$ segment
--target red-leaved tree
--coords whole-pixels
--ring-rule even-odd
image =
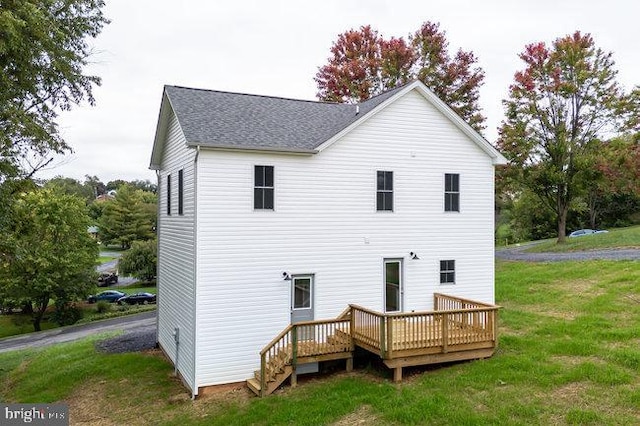
[[[607,135],[621,134],[633,125],[637,111],[633,93],[628,96],[617,82],[612,53],[597,48],[591,35],[576,33],[556,39],[549,47],[543,42],[529,44],[519,56],[524,63],[524,69],[515,74],[515,80],[509,89],[509,98],[503,101],[507,116],[500,129],[499,147],[511,162],[506,174],[518,185],[538,195],[543,204],[556,214],[559,243],[565,240],[567,214],[574,202],[584,196],[596,178],[594,156],[598,145],[596,141],[606,139]]]
[[[479,99],[479,89],[484,79],[484,73],[477,63],[477,59],[472,52],[459,50],[453,57],[449,54],[445,31],[441,31],[437,23],[426,22],[413,34],[409,35],[407,42],[403,37],[386,39],[370,26],[363,26],[358,30],[351,30],[339,35],[330,50],[331,54],[326,64],[319,68],[315,78],[318,89],[317,97],[324,101],[356,103],[415,79],[422,81],[474,128],[482,130],[484,119],[480,112]]]

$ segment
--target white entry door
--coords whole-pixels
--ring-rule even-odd
[[[385,312],[402,312],[402,307],[403,291],[402,284],[402,259],[384,259],[384,299]]]

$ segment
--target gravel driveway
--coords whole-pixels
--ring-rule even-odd
[[[524,251],[536,243],[531,243],[513,247],[496,249],[495,255],[497,259],[517,261],[540,262],[573,261],[598,260],[640,260],[640,249],[606,249],[577,252],[553,253],[554,252],[534,253],[528,253]]]

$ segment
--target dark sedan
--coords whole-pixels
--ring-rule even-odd
[[[126,296],[120,298],[116,301],[120,305],[125,304],[125,303],[130,305],[156,303],[156,296],[157,295],[145,292],[139,292],[141,293],[136,293]]]
[[[97,294],[89,296],[87,300],[89,304],[90,303],[95,303],[99,301],[106,301],[112,303],[116,302],[120,299],[126,296],[126,293],[114,290],[108,290]]]

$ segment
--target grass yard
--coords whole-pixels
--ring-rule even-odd
[[[566,238],[566,244],[560,245],[556,244],[556,239],[546,240],[527,249],[528,252],[564,252],[614,248],[640,248],[640,225],[634,227],[613,229],[606,233],[570,238]]]
[[[584,424],[601,425],[640,424],[640,262],[591,261],[538,264],[503,262],[497,264],[496,301],[501,305],[499,349],[492,359],[406,370],[404,383],[394,385],[389,371],[372,367],[305,380],[295,389],[287,387],[264,399],[255,398],[245,388],[222,390],[192,402],[179,382],[172,377],[172,367],[156,352],[137,354],[105,355],[94,352],[93,339],[42,350],[0,354],[0,400],[8,402],[42,402],[65,401],[71,405],[71,423],[122,424],[221,425],[286,424],[304,425],[401,424],[467,425],[486,424]]]
[[[115,304],[111,304],[111,309],[105,313],[97,313],[97,304],[80,303],[83,310],[83,318],[76,323],[79,324],[85,323],[97,320],[104,319],[133,314],[156,309],[156,305],[138,306],[119,306]],[[32,321],[30,316],[22,315],[18,313],[9,315],[0,315],[0,338],[34,332]],[[131,285],[120,288],[110,287],[109,289],[114,289],[130,294],[142,292],[156,293],[157,289],[155,286],[141,285],[136,283]],[[48,320],[48,314],[41,324],[42,331],[59,327],[59,325]],[[96,287],[93,294],[99,293],[108,289],[104,287]],[[52,310],[55,306],[53,301],[47,311]]]

